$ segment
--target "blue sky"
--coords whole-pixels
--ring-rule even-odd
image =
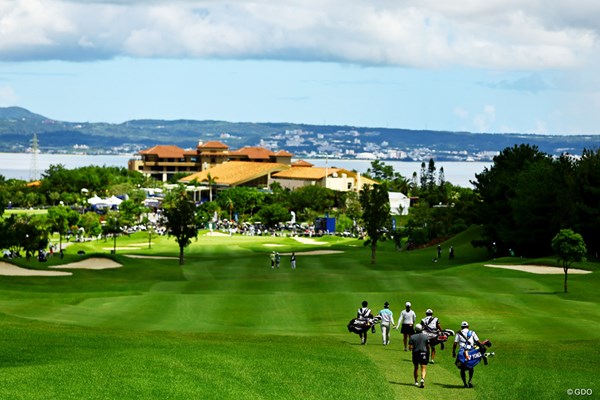
[[[560,1],[502,0],[409,1],[401,0],[254,0],[208,1],[122,0],[1,0],[0,5],[0,106],[20,106],[57,120],[118,123],[137,118],[278,122],[502,133],[509,132],[552,134],[600,134],[600,15],[600,2],[589,0]]]

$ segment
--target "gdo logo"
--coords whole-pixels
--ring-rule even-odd
[[[568,395],[583,396],[589,396],[593,395],[593,390],[590,388],[577,388],[575,389],[568,389],[567,392]]]

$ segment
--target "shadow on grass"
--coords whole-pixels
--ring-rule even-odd
[[[433,385],[439,386],[446,389],[466,389],[464,390],[470,389],[474,389],[472,388],[465,388],[462,382],[459,384],[454,384],[436,383],[434,381]]]
[[[558,291],[550,292],[538,292],[532,291],[534,292],[526,292],[526,294],[541,295],[554,295],[562,293],[563,292],[556,292]]]
[[[388,382],[391,384],[406,386],[415,387],[414,381],[413,383],[402,382],[390,381]]]

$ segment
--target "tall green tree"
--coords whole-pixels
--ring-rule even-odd
[[[516,183],[520,175],[530,164],[549,158],[546,154],[539,151],[537,147],[528,145],[518,145],[503,150],[499,155],[495,156],[493,165],[489,168],[484,168],[483,172],[475,175],[476,179],[473,183],[475,187],[475,191],[480,198],[477,211],[484,229],[485,241],[490,243],[496,242],[499,254],[505,254],[508,248],[514,246],[514,232],[517,225],[512,206],[517,195],[517,187]]]
[[[49,207],[47,214],[47,221],[51,232],[57,232],[59,235],[59,251],[62,251],[62,246],[63,236],[65,236],[70,229],[78,223],[80,217],[79,213],[66,206],[62,206]]]
[[[569,267],[575,262],[581,262],[586,260],[587,249],[583,238],[580,234],[576,233],[570,229],[562,229],[552,238],[551,246],[558,258],[558,260],[562,265],[564,272],[564,293],[567,293],[567,280]]]
[[[123,222],[122,217],[118,211],[111,210],[106,213],[104,224],[102,228],[105,236],[112,235],[113,239],[113,254],[116,254],[116,246],[117,238],[122,232],[123,226],[124,226]]]
[[[374,185],[373,186],[365,185],[360,194],[360,202],[363,212],[362,219],[369,238],[364,245],[370,245],[371,249],[371,263],[376,264],[376,254],[377,244],[379,240],[385,237],[386,231],[389,231],[391,225],[389,197],[388,192],[388,188],[386,183]]]
[[[584,150],[581,159],[576,162],[574,175],[576,184],[570,193],[577,193],[572,202],[575,206],[576,223],[575,226],[578,232],[580,232],[588,244],[588,250],[597,258],[600,251],[600,148],[594,151],[590,150]]]
[[[188,196],[184,187],[181,185],[166,195],[163,204],[163,222],[167,229],[168,236],[174,236],[179,246],[179,264],[184,265],[184,249],[191,243],[191,239],[197,237],[198,229],[196,218],[196,208],[195,204]]]

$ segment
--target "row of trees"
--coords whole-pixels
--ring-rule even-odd
[[[535,146],[521,145],[505,149],[495,158],[492,166],[476,176],[475,184],[475,192],[478,197],[475,210],[485,232],[484,243],[496,243],[499,254],[507,254],[511,251],[529,257],[552,254],[551,241],[558,230],[569,228],[581,235],[587,244],[589,252],[597,257],[600,245],[600,151],[585,150],[579,159],[568,155],[555,158],[538,150]]]

